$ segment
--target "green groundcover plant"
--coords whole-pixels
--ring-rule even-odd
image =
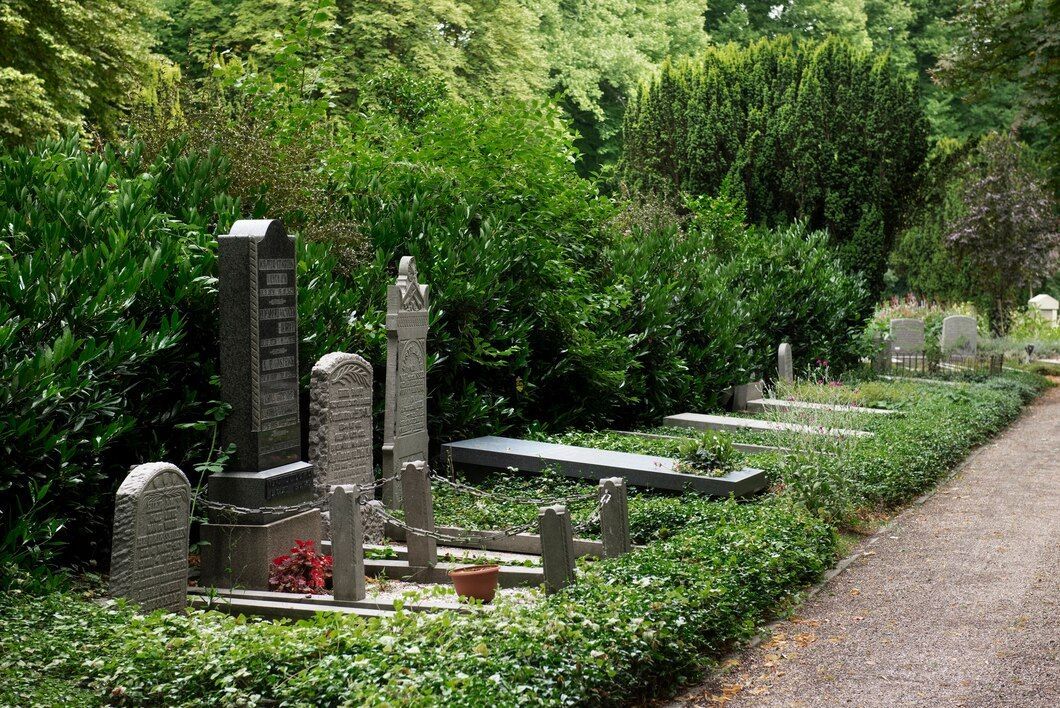
[[[651,692],[698,673],[702,655],[716,655],[737,640],[747,638],[758,622],[790,600],[798,589],[829,565],[835,548],[835,534],[821,522],[780,502],[760,504],[713,503],[695,528],[622,558],[584,566],[576,585],[530,606],[501,606],[486,615],[400,613],[385,619],[321,617],[291,625],[236,619],[210,612],[139,616],[120,604],[101,605],[61,594],[30,598],[7,594],[0,602],[0,673],[5,679],[0,699],[19,702],[34,694],[39,677],[69,679],[101,700],[135,704],[191,705],[204,703],[247,704],[278,700],[299,705],[438,705],[553,705],[622,702],[632,695]]]
[[[700,496],[635,491],[629,503],[634,540],[647,546],[619,559],[581,562],[578,582],[560,593],[528,603],[501,604],[487,616],[398,612],[394,617],[370,619],[327,617],[293,623],[254,621],[201,611],[141,616],[122,603],[98,602],[71,592],[42,592],[40,586],[18,574],[11,590],[0,597],[0,702],[58,702],[189,705],[200,704],[430,704],[499,705],[613,704],[664,692],[693,677],[767,618],[787,607],[803,586],[832,564],[837,550],[837,527],[847,515],[835,511],[832,498],[868,510],[891,507],[930,487],[974,446],[1002,429],[1046,384],[1040,376],[1012,373],[1003,377],[951,386],[855,380],[844,386],[797,384],[800,398],[835,402],[882,403],[903,413],[877,422],[875,438],[857,441],[842,457],[817,456],[813,469],[805,469],[809,455],[750,457],[766,465],[773,483],[771,493],[750,503],[711,500]],[[476,508],[480,520],[499,524],[515,516],[517,506],[477,498],[472,505],[458,492],[439,492],[436,499],[439,523],[466,522]],[[508,477],[491,491],[540,496],[587,486],[555,477],[531,478]],[[837,473],[847,476],[848,486],[839,498],[828,480]],[[581,439],[604,443],[632,437],[605,432]]]

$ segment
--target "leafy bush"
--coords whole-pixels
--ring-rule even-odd
[[[207,228],[213,214],[232,220],[237,204],[211,187],[211,172],[218,166],[201,157],[162,157],[153,165],[142,164],[136,151],[121,153],[109,147],[99,154],[85,152],[74,138],[0,156],[0,222],[5,224],[0,261],[0,360],[5,385],[0,392],[0,446],[7,462],[0,474],[0,528],[11,530],[37,489],[48,488],[47,514],[60,519],[77,519],[76,533],[68,535],[72,553],[86,561],[99,552],[117,478],[134,463],[171,458],[186,443],[192,456],[196,446],[182,436],[176,425],[202,417],[215,391],[209,381],[216,370],[213,350],[200,344],[216,340],[214,287],[215,255]]]
[[[804,218],[812,229],[826,229],[850,269],[864,274],[869,291],[878,296],[887,257],[909,201],[916,193],[919,169],[927,150],[927,126],[915,85],[886,54],[873,56],[840,39],[797,43],[784,37],[743,47],[732,45],[710,48],[697,59],[666,64],[626,111],[622,175],[638,188],[712,196],[727,195],[745,201],[751,222],[779,226]]]
[[[635,227],[617,237],[607,255],[613,266],[615,287],[626,299],[610,326],[629,340],[635,362],[624,384],[640,408],[629,412],[626,417],[652,420],[675,412],[676,406],[699,411],[718,405],[723,389],[775,372],[777,344],[788,340],[801,361],[823,356],[844,367],[855,359],[855,333],[860,331],[866,294],[858,278],[847,275],[821,233],[808,234],[800,225],[774,231],[743,226],[741,209],[725,199],[692,201],[692,218],[683,230]]]
[[[722,476],[735,469],[741,457],[727,437],[708,431],[682,443],[678,448],[679,464],[675,466],[675,471],[716,476]]]
[[[289,553],[273,559],[269,574],[269,589],[275,591],[302,594],[322,592],[331,578],[332,556],[317,554],[312,540],[296,540],[295,545]]]

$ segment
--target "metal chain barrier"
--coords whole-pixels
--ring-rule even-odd
[[[267,506],[252,508],[208,499],[201,493],[195,493],[194,500],[196,505],[209,510],[228,512],[235,514],[259,514],[263,515],[295,513],[315,509],[326,511],[328,507],[328,497],[312,499],[293,505]],[[399,479],[399,474],[390,477],[381,479],[371,484],[365,485],[356,485],[361,494],[372,492],[386,484]]]
[[[519,504],[539,506],[545,506],[557,504],[569,504],[574,502],[585,501],[593,498],[597,495],[595,491],[580,495],[550,499],[540,499],[528,497],[521,497],[509,496],[486,491],[448,478],[433,472],[430,477],[473,496],[492,499],[496,501]]]
[[[437,532],[411,526],[402,520],[392,515],[379,505],[369,505],[367,501],[361,500],[367,511],[377,516],[390,525],[404,530],[405,532],[434,539],[444,544],[465,543],[474,544],[487,539],[473,535],[459,536]],[[509,537],[528,532],[536,528],[538,523],[536,519],[531,522],[501,530],[475,531],[475,534],[485,535],[487,534],[493,538]]]

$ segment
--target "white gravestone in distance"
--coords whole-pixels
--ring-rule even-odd
[[[382,473],[384,478],[398,476],[409,462],[428,460],[428,441],[426,407],[427,399],[426,367],[429,300],[429,286],[419,284],[415,259],[407,255],[401,259],[396,283],[388,288],[388,305],[386,321],[387,337],[386,403],[385,408]],[[401,485],[398,479],[384,485],[384,503],[391,508],[400,508],[402,504]]]
[[[890,320],[890,339],[893,353],[898,356],[906,355],[921,354],[925,353],[925,344],[924,321],[917,319],[902,318]]]
[[[1045,320],[1052,323],[1053,326],[1060,326],[1060,301],[1047,294],[1043,293],[1029,299],[1028,303],[1031,308],[1036,309]]]
[[[974,356],[977,352],[977,341],[978,337],[977,322],[974,317],[956,315],[946,317],[943,321],[942,327],[941,344],[942,352],[947,355]]]
[[[778,350],[778,377],[781,382],[788,383],[792,383],[794,379],[793,372],[792,352],[790,343],[784,342],[779,345]]]
[[[112,596],[126,598],[139,604],[145,612],[161,608],[176,611],[185,606],[188,583],[189,515],[190,485],[186,477],[176,466],[166,463],[150,463],[136,466],[121,484],[116,495],[111,564],[110,591]]]

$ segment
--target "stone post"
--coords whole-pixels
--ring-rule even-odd
[[[382,472],[384,480],[399,475],[408,462],[427,459],[428,445],[426,406],[427,397],[426,368],[429,303],[429,286],[419,284],[415,259],[407,256],[401,259],[396,283],[388,288],[388,300],[386,321],[387,337],[387,365],[385,383],[385,411],[382,454]],[[389,508],[401,508],[402,492],[400,480],[384,484],[383,501]]]
[[[120,485],[116,495],[111,564],[110,594],[138,603],[144,612],[162,608],[177,612],[187,604],[190,483],[176,466],[166,463],[150,463],[136,466]]]
[[[620,477],[600,479],[598,490],[601,507],[600,518],[603,558],[611,558],[620,556],[631,551],[627,490],[624,479]]]
[[[423,461],[407,462],[402,472],[401,480],[404,497],[405,522],[411,527],[433,532],[435,528],[431,487],[427,464]],[[410,567],[425,567],[434,566],[437,562],[436,539],[409,531],[406,538],[408,553],[408,562]]]
[[[572,524],[566,505],[557,505],[539,508],[539,531],[541,539],[543,572],[546,592],[550,594],[556,592],[574,581],[575,561]]]
[[[792,350],[790,343],[784,342],[778,346],[778,380],[785,383],[792,383],[794,379],[793,372]]]
[[[366,597],[363,543],[363,526],[361,506],[361,495],[358,485],[338,485],[333,487],[330,496],[330,512],[332,539],[333,596],[337,600],[351,601],[362,600]]]

